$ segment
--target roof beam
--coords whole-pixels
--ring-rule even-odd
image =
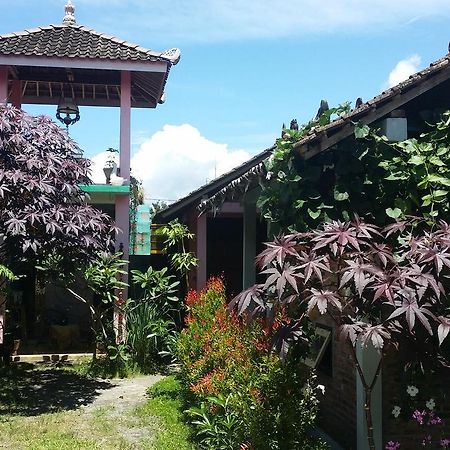
[[[163,61],[136,61],[114,60],[95,58],[64,58],[29,56],[0,55],[0,65],[27,66],[44,67],[77,68],[86,69],[109,70],[121,71],[125,70],[150,73],[148,72],[166,73],[171,63]]]
[[[98,98],[94,99],[89,97],[84,98],[77,97],[76,102],[78,106],[93,106],[112,107],[116,107],[120,106],[119,99],[111,99],[109,100],[105,98],[104,99]],[[57,105],[59,101],[59,97],[55,95],[57,94],[53,90],[53,98],[48,95],[41,95],[39,98],[34,95],[24,95],[22,99],[22,104],[55,105]],[[131,106],[134,108],[155,108],[157,105],[152,101],[148,100],[134,99]]]

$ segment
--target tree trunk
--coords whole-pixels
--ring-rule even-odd
[[[372,416],[371,407],[371,400],[372,390],[369,386],[364,389],[365,394],[364,399],[364,405],[366,424],[368,445],[370,450],[375,450],[375,445],[374,441],[373,428]]]

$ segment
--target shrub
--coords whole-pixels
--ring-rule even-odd
[[[125,308],[127,323],[127,332],[126,343],[133,363],[143,372],[152,371],[156,363],[161,362],[164,356],[172,356],[172,342],[178,333],[177,323],[180,323],[183,304],[179,299],[177,289],[179,283],[173,275],[168,274],[168,269],[155,270],[150,266],[145,273],[135,269],[131,271],[134,290],[133,300],[128,301]]]
[[[219,449],[268,449],[325,448],[309,441],[308,430],[314,421],[317,410],[316,389],[314,376],[297,361],[289,358],[283,366],[278,356],[270,352],[268,339],[272,332],[262,320],[249,323],[227,311],[224,283],[221,279],[213,278],[200,294],[189,292],[186,301],[188,311],[186,329],[182,332],[178,342],[178,355],[182,366],[180,375],[188,405],[195,406],[189,410],[196,426],[200,448]],[[276,330],[279,320],[275,320],[272,329]]]

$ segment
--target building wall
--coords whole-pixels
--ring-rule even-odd
[[[332,345],[332,369],[331,374],[326,374],[319,367],[317,371],[318,379],[319,384],[325,385],[325,395],[320,397],[320,407],[318,424],[325,432],[338,442],[341,446],[347,450],[356,450],[356,380],[354,367],[347,344],[345,344],[338,339],[336,333],[333,332]]]

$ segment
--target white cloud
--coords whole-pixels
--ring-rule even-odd
[[[132,174],[143,182],[146,197],[154,199],[158,198],[174,200],[183,196],[196,189],[205,183],[241,164],[251,156],[244,150],[230,150],[227,145],[214,142],[207,139],[200,134],[199,130],[189,124],[177,125],[165,125],[162,130],[157,132],[140,145],[139,149],[131,159]],[[102,169],[108,156],[108,152],[102,152],[92,158],[93,165],[92,176],[94,182],[104,183],[105,178]]]
[[[437,16],[442,17],[450,14],[450,2],[446,0],[393,0],[312,0],[291,0],[287,2],[272,0],[247,1],[239,0],[191,0],[187,3],[176,0],[168,0],[164,2],[149,0],[107,1],[108,15],[99,13],[105,8],[105,0],[78,0],[80,15],[86,14],[89,24],[97,27],[104,26],[112,29],[119,29],[142,42],[142,32],[151,37],[162,35],[168,41],[181,43],[196,41],[204,42],[289,36],[293,35],[320,34],[334,32],[377,31],[407,24],[426,16]],[[89,9],[89,16],[84,10]]]
[[[416,54],[409,57],[398,62],[394,68],[389,74],[387,84],[388,88],[394,86],[407,79],[411,75],[418,71],[421,63],[421,59],[419,55]]]

